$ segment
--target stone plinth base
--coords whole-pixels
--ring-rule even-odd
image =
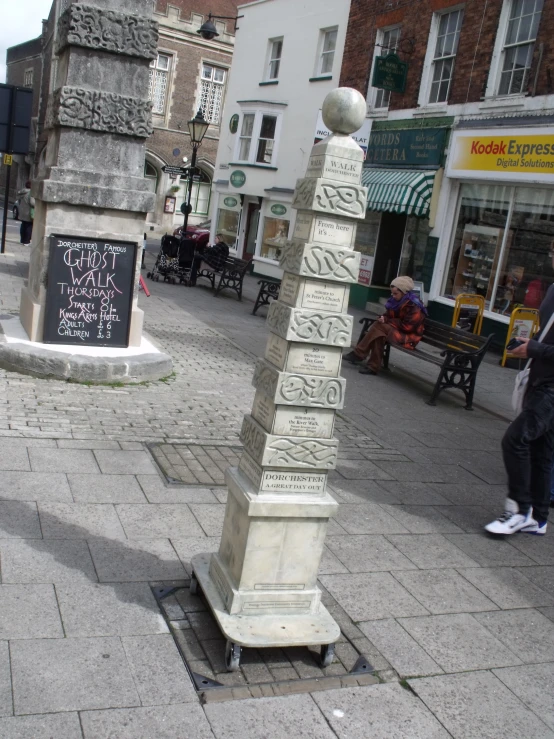
[[[210,578],[209,570],[211,554],[202,554],[191,558],[192,568],[212,612],[225,638],[231,642],[245,647],[258,648],[323,645],[335,643],[340,635],[340,629],[324,606],[320,603],[317,613],[285,615],[278,613],[267,615],[232,615],[228,613],[217,589]]]
[[[144,336],[139,347],[117,348],[46,344],[30,341],[18,316],[1,316],[0,321],[0,368],[43,378],[53,378],[78,382],[107,383],[117,382],[126,383],[134,383],[166,377],[172,370],[172,360],[170,356],[161,352]]]

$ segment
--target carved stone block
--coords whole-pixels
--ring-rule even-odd
[[[351,221],[340,218],[326,216],[308,211],[298,211],[296,218],[295,226],[292,238],[296,241],[303,241],[318,244],[350,248],[354,247],[357,225]]]
[[[158,23],[148,17],[128,14],[80,3],[72,3],[59,19],[56,52],[60,53],[66,46],[73,45],[146,59],[155,59],[157,55],[158,35]]]
[[[292,204],[293,208],[304,210],[310,209],[332,215],[356,219],[364,219],[367,205],[367,188],[357,184],[343,183],[323,178],[305,178],[297,180],[294,199]]]
[[[258,359],[252,382],[253,386],[261,391],[277,404],[339,409],[343,407],[346,381],[341,377],[331,377],[313,376],[296,373],[281,372],[266,360]]]
[[[303,276],[356,284],[358,280],[361,254],[350,249],[306,243],[293,240],[284,247],[280,260],[280,265],[284,271]]]
[[[313,311],[305,309],[297,309],[287,306],[279,301],[275,301],[270,306],[267,320],[268,324],[273,331],[283,338],[292,341],[303,341],[318,344],[324,344],[343,347],[350,345],[352,330],[353,318],[346,314],[336,314],[324,311]]]
[[[312,495],[319,496],[324,494],[326,489],[327,471],[307,471],[303,469],[283,469],[263,467],[253,460],[247,452],[243,452],[239,464],[240,469],[252,483],[255,490],[262,494],[277,494],[288,495],[301,493],[305,495]]]
[[[262,391],[257,391],[252,409],[252,416],[268,433],[276,435],[322,438],[331,438],[333,433],[335,413],[333,408],[292,406],[286,405],[278,405]]]
[[[348,182],[357,185],[359,184],[362,172],[363,162],[361,159],[356,160],[347,156],[335,155],[327,152],[324,154],[311,154],[305,176],[308,178],[317,178],[321,177],[343,182]]]
[[[296,468],[308,470],[327,470],[336,468],[338,445],[337,439],[321,439],[279,436],[269,434],[249,415],[245,415],[243,422],[240,437],[245,449],[252,458],[261,465],[277,468]]]

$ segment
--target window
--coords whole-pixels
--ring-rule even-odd
[[[240,130],[237,161],[244,162],[272,165],[274,161],[278,121],[279,115],[260,112],[254,113],[244,113]]]
[[[222,208],[219,208],[217,213],[216,232],[223,235],[225,243],[231,248],[236,249],[240,218],[240,211],[235,211]]]
[[[202,65],[200,99],[200,106],[205,120],[214,125],[218,125],[220,121],[223,104],[226,70],[205,63]]]
[[[165,111],[167,86],[169,73],[171,64],[171,56],[163,54],[158,54],[156,58],[150,64],[149,93],[149,98],[153,104],[152,113],[160,115],[164,115]]]
[[[277,80],[279,76],[280,65],[281,61],[283,44],[283,39],[278,39],[270,40],[269,60],[267,74],[267,80]]]
[[[260,254],[263,257],[273,260],[279,260],[282,250],[287,243],[290,221],[271,217],[264,218],[262,244]]]
[[[502,66],[498,95],[513,95],[522,94],[525,90],[531,65],[535,40],[543,6],[543,0],[512,0],[502,55]]]
[[[32,88],[33,84],[33,68],[25,70],[24,75],[24,87],[28,88]]]
[[[144,177],[147,178],[154,183],[153,191],[157,191],[158,178],[158,174],[156,168],[149,162],[145,160]]]
[[[336,46],[337,36],[337,28],[329,29],[321,31],[320,54],[317,72],[318,75],[328,75],[332,74],[332,70]]]
[[[436,29],[436,41],[433,55],[429,103],[447,102],[454,71],[454,64],[458,46],[461,27],[463,20],[463,11],[462,9],[442,14],[437,18],[438,22]]]
[[[377,47],[380,48],[380,56],[386,56],[391,53],[396,53],[399,42],[401,29],[399,26],[385,30],[381,30],[378,34],[378,42]],[[388,108],[390,99],[390,91],[381,89],[376,89],[374,108]]]
[[[198,174],[193,177],[193,183],[191,193],[191,213],[198,215],[207,215],[209,210],[210,197],[211,193],[211,179],[209,175],[200,169]],[[179,183],[180,189],[177,196],[179,201],[175,212],[179,215],[181,203],[185,203],[188,190],[188,177],[181,177]]]

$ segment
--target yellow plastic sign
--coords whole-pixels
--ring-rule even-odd
[[[4,154],[3,161],[4,165],[7,166],[12,166],[13,160],[13,159],[12,155],[8,154]]]

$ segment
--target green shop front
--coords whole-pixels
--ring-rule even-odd
[[[416,281],[423,283],[424,292],[429,293],[434,269],[438,240],[433,234],[434,220],[442,178],[445,148],[453,118],[377,122],[373,123],[362,179],[363,185],[368,188],[367,217],[358,225],[356,247],[362,254],[359,283],[351,289],[351,304],[363,308],[369,302],[378,302],[380,298],[388,296],[390,283],[397,275],[409,275]]]

